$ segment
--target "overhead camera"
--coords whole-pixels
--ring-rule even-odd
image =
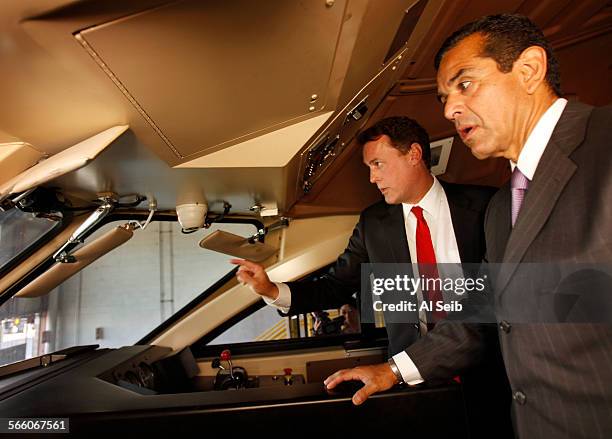
[[[194,203],[188,203],[175,206],[178,217],[178,220],[184,232],[194,231],[204,226],[206,217],[208,211],[208,207],[207,203],[196,202]]]

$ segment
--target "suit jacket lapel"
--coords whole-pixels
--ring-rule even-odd
[[[533,180],[530,184],[514,228],[511,233],[504,252],[503,262],[510,262],[517,263],[521,262],[527,250],[545,224],[565,187],[577,168],[575,164],[568,156],[584,139],[588,116],[593,108],[575,103],[569,103],[560,119],[542,156],[535,173]],[[516,269],[516,265],[509,269],[501,271],[498,285],[499,291],[503,290]]]
[[[389,262],[402,263],[410,263],[411,261],[407,240],[402,205],[390,205],[386,213],[379,218],[384,236],[392,258]]]
[[[502,261],[509,237],[512,230],[511,221],[511,202],[510,187],[509,182],[501,187],[497,195],[496,203],[492,203],[489,208],[487,221],[491,224],[495,225],[492,230],[486,230],[486,244],[487,262],[492,263],[496,263]]]

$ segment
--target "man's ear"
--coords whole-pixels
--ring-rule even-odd
[[[415,142],[410,145],[410,149],[408,152],[411,164],[417,165],[422,159],[423,154],[421,145]]]
[[[538,89],[545,80],[547,69],[547,57],[545,49],[539,46],[530,46],[524,50],[514,64],[513,69],[517,69],[518,74],[522,85],[526,92],[531,95]]]

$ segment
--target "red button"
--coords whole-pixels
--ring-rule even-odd
[[[284,374],[287,375],[291,375],[292,373],[292,368],[285,368],[284,370]]]
[[[231,360],[231,355],[230,351],[226,349],[227,350],[222,351],[220,357],[221,360],[223,361],[227,361]]]

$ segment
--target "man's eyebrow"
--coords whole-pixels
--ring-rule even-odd
[[[473,69],[469,68],[461,68],[456,74],[447,81],[447,86],[449,86],[462,75],[467,72]]]
[[[454,75],[447,81],[447,86],[450,87],[454,81],[455,81],[462,75],[474,69],[472,67],[468,67],[466,68],[462,68]],[[442,92],[438,90],[437,95],[437,99],[440,103],[444,103],[444,100],[447,96],[447,94]]]

